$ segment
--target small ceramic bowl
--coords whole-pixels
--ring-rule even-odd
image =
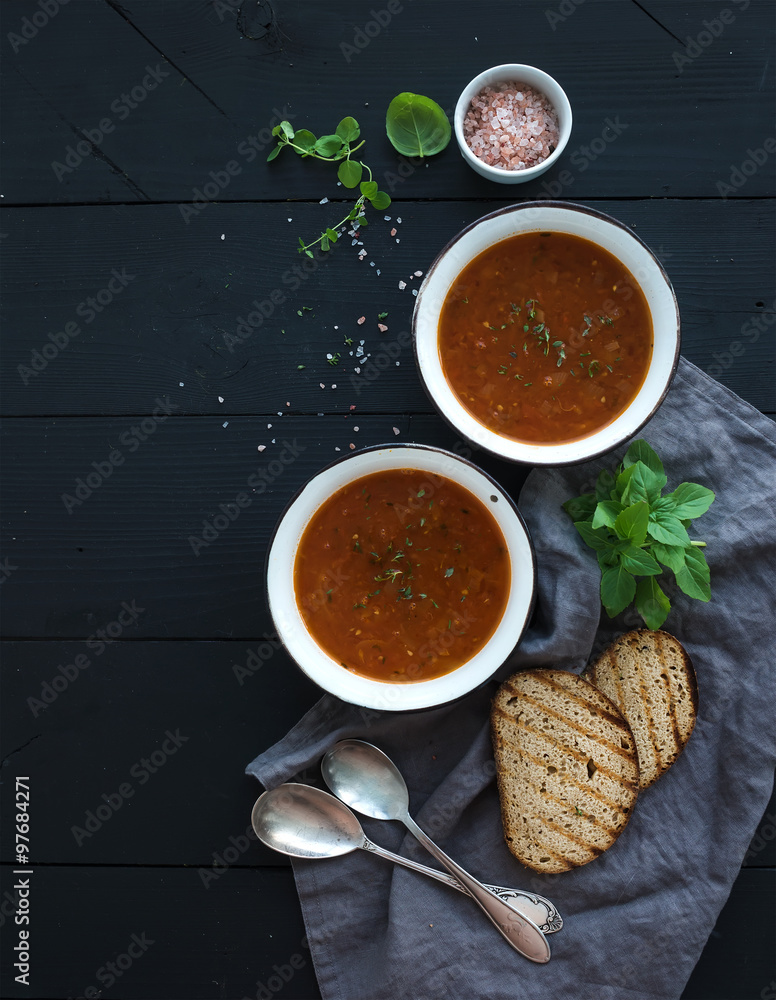
[[[480,219],[459,233],[441,252],[428,271],[418,293],[413,316],[413,336],[417,364],[426,391],[443,417],[470,442],[507,460],[539,466],[559,466],[582,462],[606,453],[633,437],[655,412],[665,396],[676,369],[680,346],[680,322],[677,301],[669,279],[654,253],[624,224],[594,209],[565,202],[537,201],[504,208]],[[584,438],[556,444],[527,442],[508,438],[485,426],[462,404],[445,377],[438,345],[438,323],[447,294],[464,268],[482,252],[519,233],[553,231],[576,235],[602,247],[624,264],[639,285],[647,301],[653,325],[653,349],[648,371],[640,390],[624,411],[607,425]]]
[[[318,473],[293,498],[276,527],[267,556],[267,588],[270,611],[281,642],[303,670],[320,687],[347,702],[377,710],[401,711],[431,708],[458,699],[485,682],[513,652],[528,621],[533,606],[535,586],[535,557],[527,528],[512,499],[489,475],[467,460],[444,450],[420,444],[371,447],[340,459]],[[357,479],[378,472],[410,468],[454,480],[477,497],[495,517],[506,542],[511,568],[509,592],[504,613],[491,638],[463,665],[443,676],[427,680],[401,683],[376,680],[348,671],[319,646],[309,632],[298,607],[294,587],[294,569],[299,543],[313,515],[330,496]]]
[[[542,174],[556,162],[568,142],[572,127],[572,113],[570,104],[564,90],[552,77],[538,68],[522,64],[504,64],[484,71],[470,82],[459,97],[454,114],[454,130],[462,156],[473,169],[483,176],[498,183],[513,184],[526,182]],[[522,170],[509,170],[487,164],[473,153],[464,138],[463,123],[473,98],[486,87],[514,81],[528,85],[544,94],[553,106],[558,118],[559,137],[557,147],[546,159],[535,165]]]

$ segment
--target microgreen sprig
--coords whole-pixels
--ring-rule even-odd
[[[682,482],[672,493],[662,495],[667,480],[661,460],[645,440],[638,440],[631,445],[622,462],[613,472],[602,470],[598,477],[595,491],[569,500],[562,505],[586,544],[596,551],[601,574],[601,599],[609,617],[615,617],[635,599],[636,609],[650,629],[659,629],[671,610],[670,601],[655,579],[667,568],[672,571],[680,590],[688,596],[706,602],[710,600],[710,570],[701,549],[707,543],[690,539],[687,530],[693,520],[706,512],[716,497],[714,492],[698,484]]]
[[[364,145],[364,139],[354,145],[360,136],[360,127],[354,118],[347,116],[340,121],[334,133],[317,137],[307,129],[294,130],[288,121],[283,121],[271,131],[279,143],[268,153],[267,162],[275,159],[285,146],[290,148],[303,158],[312,158],[328,162],[339,162],[338,178],[344,187],[351,189],[359,187],[360,195],[345,217],[333,226],[325,229],[317,239],[306,244],[300,236],[298,252],[313,258],[312,248],[319,243],[323,251],[328,251],[341,235],[341,227],[352,221],[355,229],[367,225],[364,209],[367,201],[377,210],[384,210],[392,202],[387,193],[380,191],[369,167],[360,160],[352,159],[353,154]],[[367,180],[362,180],[365,170],[368,175]]]

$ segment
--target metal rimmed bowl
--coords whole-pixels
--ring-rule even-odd
[[[443,417],[462,435],[476,445],[506,460],[540,466],[561,466],[585,461],[606,453],[633,437],[655,412],[665,396],[677,367],[680,345],[680,323],[678,307],[671,283],[655,254],[630,229],[612,217],[584,206],[565,202],[537,201],[504,208],[484,217],[464,229],[441,252],[428,271],[418,293],[413,316],[413,336],[417,364],[426,392]],[[627,268],[645,296],[654,329],[652,355],[642,387],[625,409],[605,426],[583,438],[559,443],[536,443],[509,438],[485,426],[463,405],[445,377],[439,346],[438,326],[445,299],[466,266],[486,250],[517,234],[549,231],[566,233],[584,238],[608,251]]]
[[[487,474],[472,463],[442,449],[415,444],[370,447],[338,460],[310,479],[288,505],[277,526],[268,551],[266,575],[269,607],[280,641],[304,672],[323,689],[350,703],[379,710],[402,711],[430,708],[458,699],[486,681],[512,653],[525,628],[533,606],[535,587],[535,557],[527,528],[511,497]],[[465,663],[445,675],[431,679],[408,682],[378,681],[347,670],[318,645],[308,630],[297,603],[294,586],[294,570],[296,554],[305,529],[320,506],[340,489],[367,475],[394,469],[414,469],[429,475],[429,489],[433,491],[435,475],[454,481],[472,493],[493,515],[505,539],[511,567],[509,589],[505,610],[490,639]]]

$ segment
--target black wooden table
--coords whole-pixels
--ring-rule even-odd
[[[276,646],[263,598],[262,567],[268,534],[287,499],[316,469],[355,446],[412,439],[450,447],[454,438],[423,395],[406,340],[418,277],[449,238],[472,220],[511,201],[552,196],[591,204],[628,224],[657,251],[676,287],[683,319],[683,354],[767,414],[774,408],[774,241],[773,6],[766,0],[626,0],[313,2],[234,0],[2,0],[4,344],[2,378],[4,485],[0,578],[3,583],[3,996],[18,997],[228,998],[318,996],[289,865],[248,837],[249,812],[259,788],[242,773],[247,761],[282,736],[319,694]],[[481,180],[464,163],[454,145],[423,164],[397,157],[384,135],[385,106],[401,90],[428,94],[450,111],[467,81],[490,65],[516,61],[539,65],[563,83],[575,112],[574,133],[561,163],[538,181],[511,189]],[[772,959],[775,808],[771,802],[712,937],[683,995],[690,1000],[776,997]],[[394,201],[364,232],[365,259],[347,238],[313,261],[296,254],[297,237],[312,238],[347,209],[330,167],[284,155],[269,165],[270,129],[282,118],[322,134],[348,113],[362,125],[364,157]],[[14,778],[30,786],[30,895],[14,891]],[[15,982],[16,909],[30,905],[30,987]],[[486,459],[485,466],[516,493],[527,471]],[[372,356],[358,375],[349,339]]]

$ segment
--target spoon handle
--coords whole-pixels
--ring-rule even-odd
[[[407,812],[402,820],[406,827],[423,845],[459,882],[485,913],[494,925],[513,948],[530,960],[542,964],[549,962],[551,954],[548,942],[536,924],[518,912],[453,861],[433,842]]]
[[[562,917],[554,905],[544,897],[514,889],[485,884],[485,888],[496,894],[510,906],[535,923],[544,934],[555,933],[563,927]],[[430,877],[451,887],[464,894],[469,894],[462,884],[453,876],[413,861],[383,848],[365,837],[360,848],[402,866]]]

